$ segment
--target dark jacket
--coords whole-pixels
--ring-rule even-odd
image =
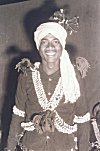
[[[78,141],[78,150],[81,151],[88,151],[89,149],[89,122],[82,122],[77,124],[78,128],[77,132],[70,134],[65,134],[61,132],[60,133],[57,129],[52,133],[47,132],[49,133],[38,134],[36,130],[32,131],[26,131],[23,138],[22,143],[24,146],[35,151],[65,151],[69,150],[75,146],[74,138],[76,134]],[[8,140],[8,144],[7,147],[12,151],[14,151],[14,147],[15,147],[17,142],[16,139],[19,133],[20,134],[23,130],[23,129],[20,125],[22,121],[29,122],[30,120],[32,115],[39,112],[43,111],[43,110],[38,101],[34,86],[32,79],[32,72],[29,67],[28,69],[27,67],[26,72],[27,75],[21,73],[18,79],[18,84],[16,94],[15,106],[16,106],[18,110],[22,111],[22,113],[25,112],[25,116],[24,117],[20,115],[13,114],[10,129]],[[82,117],[88,113],[87,102],[86,102],[84,86],[84,80],[83,80],[78,72],[76,72],[76,75],[79,82],[81,91],[81,95],[79,99],[74,103],[65,103],[64,105],[64,95],[60,102],[56,109],[56,110],[60,116],[64,121],[65,122],[70,125],[73,125],[73,120],[75,115],[78,117]],[[51,75],[47,75],[43,70],[41,64],[39,69],[41,80],[48,100],[49,100],[54,91],[60,76],[60,71],[58,71]],[[47,136],[49,136],[49,139],[47,139]],[[32,67],[33,69],[33,64]]]

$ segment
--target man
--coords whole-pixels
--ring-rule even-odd
[[[74,138],[77,136],[77,145],[79,151],[88,151],[89,135],[89,124],[90,114],[88,113],[87,104],[85,98],[82,81],[81,77],[77,70],[75,74],[76,67],[73,66],[69,58],[69,56],[65,48],[67,33],[63,27],[57,23],[52,22],[48,22],[40,25],[36,30],[34,34],[34,38],[36,43],[36,46],[39,51],[42,61],[42,63],[36,62],[33,66],[29,60],[25,59],[16,66],[20,69],[25,73],[21,73],[18,80],[18,85],[16,95],[16,100],[15,105],[13,108],[13,115],[9,133],[7,151],[13,151],[17,143],[18,137],[24,128],[24,134],[21,143],[23,150],[30,151],[75,151],[76,143]],[[27,64],[27,70],[22,70],[26,68],[23,67],[26,62]]]

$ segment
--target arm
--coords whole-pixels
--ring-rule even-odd
[[[77,123],[78,127],[77,135],[78,145],[78,150],[81,151],[89,151],[89,146],[90,130],[90,121],[89,123],[90,118],[90,114],[88,110],[88,107],[85,96],[85,90],[83,81],[80,75],[77,74],[77,78],[79,82],[80,86],[80,90],[81,94],[80,98],[76,101],[75,110],[75,115],[74,122]]]
[[[15,106],[13,107],[13,111],[12,120],[10,125],[10,129],[7,143],[7,149],[11,151],[14,151],[14,149],[16,146],[17,142],[17,138],[18,134],[20,134],[22,131],[22,129],[20,125],[21,122],[24,121],[25,117],[25,103],[27,99],[26,88],[26,78],[28,77],[26,77],[21,73],[18,79],[18,83],[15,99]]]

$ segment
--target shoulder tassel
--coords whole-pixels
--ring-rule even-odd
[[[84,78],[87,76],[88,69],[90,68],[90,64],[89,63],[85,58],[81,57],[77,57],[76,60],[76,66],[80,73],[83,79]]]
[[[25,58],[24,58],[16,65],[15,70],[16,68],[18,72],[21,71],[26,75],[27,75],[26,70],[28,67],[31,67],[31,63],[29,59]]]

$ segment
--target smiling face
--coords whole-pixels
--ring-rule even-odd
[[[59,40],[51,34],[46,35],[42,40],[41,40],[39,48],[39,52],[42,59],[42,62],[53,63],[58,62],[59,64],[61,53],[62,55],[62,46]]]

